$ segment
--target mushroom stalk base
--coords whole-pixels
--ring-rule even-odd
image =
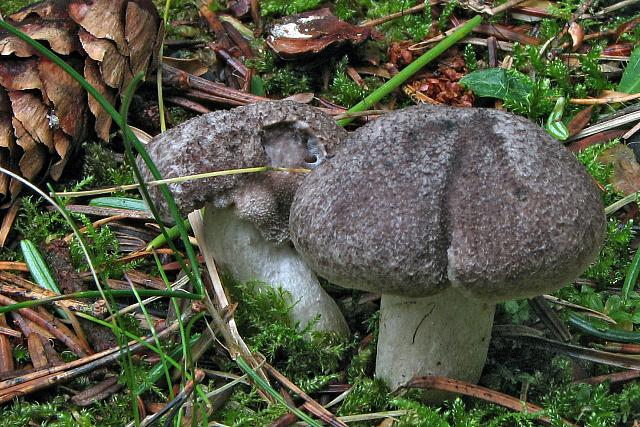
[[[471,298],[453,289],[448,289],[438,294],[425,298],[415,298],[387,295],[382,295],[380,327],[377,350],[376,369],[376,376],[384,380],[391,389],[395,390],[417,376],[438,375],[475,383],[479,380],[485,362],[491,334],[495,304]],[[441,393],[426,392],[425,399],[433,401],[446,397]]]
[[[289,243],[278,245],[264,239],[258,229],[248,221],[237,218],[231,210],[210,208],[205,210],[204,221],[206,243],[218,264],[232,275],[234,279],[243,282],[256,280],[275,288],[280,287],[290,295],[287,302],[294,305],[290,314],[291,321],[299,322],[301,329],[320,315],[315,326],[316,330],[335,332],[346,337],[349,333],[346,321],[334,300],[321,287],[316,276]]]

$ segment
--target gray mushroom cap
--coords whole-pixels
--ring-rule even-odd
[[[154,138],[147,147],[147,151],[164,178],[176,177],[215,171],[262,166],[297,168],[312,168],[323,162],[333,152],[334,146],[348,135],[331,117],[310,106],[290,101],[274,101],[249,105],[226,111],[219,111],[194,118]],[[266,173],[232,175],[170,184],[169,188],[183,216],[209,202],[216,208],[234,208],[239,217],[251,221],[266,239],[279,243],[288,239],[288,218],[290,205],[295,191],[305,176],[299,173],[270,172]],[[158,206],[163,217],[169,218],[168,209],[157,187],[151,187],[150,195]],[[151,173],[142,160],[137,159],[145,181],[152,179]]]
[[[332,159],[316,169],[302,184],[295,196],[290,215],[291,239],[303,257],[318,274],[341,286],[400,296],[429,296],[449,287],[459,288],[466,293],[490,302],[536,295],[562,287],[579,275],[596,257],[605,235],[605,218],[599,190],[592,179],[572,155],[538,126],[520,117],[492,109],[457,109],[422,105],[388,114],[351,134]]]

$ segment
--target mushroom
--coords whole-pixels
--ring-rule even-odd
[[[238,281],[258,280],[283,289],[290,295],[289,302],[293,305],[290,319],[304,327],[311,321],[317,321],[314,329],[336,332],[345,336],[348,332],[347,324],[337,305],[321,287],[315,274],[299,257],[289,241],[288,216],[293,195],[303,178],[303,173],[275,172],[232,175],[176,183],[168,185],[183,215],[207,205],[204,214],[205,242],[216,261]],[[194,118],[154,138],[148,146],[148,153],[164,178],[168,178],[216,171],[270,165],[275,167],[296,168],[313,168],[322,163],[347,133],[330,117],[312,107],[290,101],[258,103],[225,111],[219,111]],[[157,188],[150,188],[151,196],[163,215],[167,216],[167,207]],[[152,179],[148,169],[139,161],[145,180]]]
[[[477,383],[485,363],[496,302],[534,296],[563,287],[580,274],[596,258],[605,234],[605,215],[597,186],[576,159],[538,126],[512,114],[490,109],[460,109],[422,105],[386,115],[352,133],[331,159],[314,170],[303,182],[295,195],[290,214],[290,236],[299,253],[319,275],[340,286],[382,294],[376,373],[394,390],[416,376],[441,375]]]

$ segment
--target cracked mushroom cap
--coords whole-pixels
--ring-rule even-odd
[[[295,196],[290,215],[290,234],[295,247],[316,272],[339,285],[378,293],[420,297],[434,294],[448,287],[458,288],[471,295],[490,301],[538,295],[564,286],[584,271],[597,255],[605,234],[605,217],[599,191],[592,179],[574,157],[541,128],[520,117],[492,109],[459,109],[423,105],[388,114],[351,134],[332,159],[319,167],[305,179]]]
[[[154,138],[146,149],[164,178],[184,176],[208,172],[262,166],[294,168],[314,168],[332,154],[335,145],[341,142],[347,134],[333,119],[315,108],[291,101],[270,101],[236,108],[228,111],[218,111],[194,118]],[[234,208],[239,217],[251,221],[266,239],[280,243],[288,239],[288,216],[293,195],[303,178],[304,174],[284,172],[267,172],[216,177],[170,184],[169,187],[183,216],[210,203],[216,208]],[[149,192],[163,216],[169,218],[167,207],[157,187],[151,187]],[[152,180],[151,174],[139,158],[138,163],[141,168],[145,181]]]

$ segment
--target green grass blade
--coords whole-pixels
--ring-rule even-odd
[[[105,207],[129,210],[144,211],[148,211],[147,206],[143,200],[131,198],[123,197],[99,197],[93,199],[89,201],[89,205],[99,207]]]
[[[240,355],[236,360],[236,362],[241,369],[243,371],[251,378],[253,382],[270,395],[277,401],[286,407],[299,418],[313,427],[321,427],[321,424],[296,407],[294,406],[289,406],[281,394],[274,389],[258,375],[244,359]]]
[[[34,280],[41,287],[57,294],[61,294],[53,275],[52,275],[46,262],[37,248],[30,240],[25,239],[20,242],[21,250],[25,261]]]
[[[478,15],[468,21],[462,25],[454,32],[444,39],[431,49],[415,60],[402,70],[395,76],[350,109],[347,112],[358,112],[371,109],[372,106],[398,87],[422,68],[463,38],[477,26],[482,22],[482,17]],[[339,125],[344,126],[354,120],[353,118],[346,118],[338,121]]]

